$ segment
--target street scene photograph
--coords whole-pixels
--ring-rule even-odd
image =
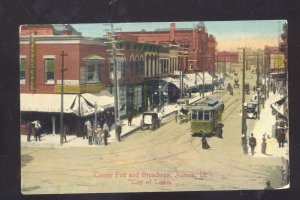
[[[281,190],[290,188],[288,66],[288,20],[254,20],[252,21],[200,21],[68,24],[22,24],[19,29],[20,126],[21,193],[25,195],[42,194],[119,193],[148,192],[259,190]]]

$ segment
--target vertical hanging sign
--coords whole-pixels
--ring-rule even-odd
[[[35,90],[36,85],[35,72],[35,57],[36,49],[35,44],[35,40],[32,36],[33,36],[32,34],[30,43],[31,44],[30,51],[30,89],[33,93]]]

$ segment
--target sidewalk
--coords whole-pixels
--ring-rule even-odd
[[[270,105],[276,101],[280,95],[277,92],[276,94],[270,93],[269,95],[269,99],[266,100],[265,104],[265,108],[261,110],[260,115],[260,120],[256,120],[256,121],[255,125],[252,131],[248,131],[248,134],[249,138],[252,132],[257,141],[257,144],[255,150],[256,153],[253,155],[256,157],[270,157],[270,156],[262,154],[261,151],[261,146],[263,135],[263,134],[270,135],[271,139],[273,143],[274,152],[273,157],[283,157],[288,159],[289,157],[289,146],[288,142],[284,144],[284,148],[279,148],[279,146],[277,140],[276,141],[274,130],[272,130],[272,126],[275,125],[276,119],[276,117],[272,115],[272,109]],[[249,149],[250,151],[250,146]]]
[[[87,139],[83,139],[83,137],[78,137],[75,135],[67,135],[67,143],[65,143],[61,146],[60,143],[60,135],[59,133],[54,135],[52,134],[42,134],[41,141],[37,141],[36,143],[34,137],[31,137],[31,141],[27,143],[27,135],[21,135],[21,146],[45,147],[98,147],[103,147],[103,141],[100,146],[96,145],[88,145],[88,141]],[[123,118],[122,123],[122,131],[121,138],[125,138],[139,129],[142,116],[142,114],[138,114],[140,115],[134,117],[132,120],[132,125],[128,127],[128,120]],[[162,123],[165,123],[164,122],[163,118],[173,113],[177,110],[176,105],[176,103],[175,103],[164,106],[164,111],[162,114]],[[199,93],[194,93],[190,99],[189,97],[189,104],[192,104],[200,100],[202,97],[199,96]],[[110,132],[111,137],[108,138],[108,143],[118,142],[115,136],[115,130],[113,126]],[[207,96],[212,93],[209,92],[205,94],[207,95]]]

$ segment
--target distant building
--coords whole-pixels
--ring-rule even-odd
[[[171,23],[169,28],[161,29],[157,29],[154,31],[149,31],[143,30],[136,32],[120,32],[116,33],[119,37],[124,36],[132,36],[136,37],[139,43],[144,43],[160,45],[169,47],[170,46],[178,46],[179,50],[178,55],[179,56],[178,61],[179,69],[187,72],[188,73],[203,71],[207,71],[213,74],[215,62],[215,51],[216,41],[213,35],[208,34],[205,27],[204,23],[200,22],[193,28],[176,28],[176,23]]]

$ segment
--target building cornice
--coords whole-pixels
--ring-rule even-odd
[[[97,44],[105,46],[107,44],[104,44],[103,40],[95,38],[91,38],[79,36],[38,36],[34,36],[34,37],[36,44]],[[29,44],[30,42],[30,37],[28,36],[20,36],[20,44]]]

